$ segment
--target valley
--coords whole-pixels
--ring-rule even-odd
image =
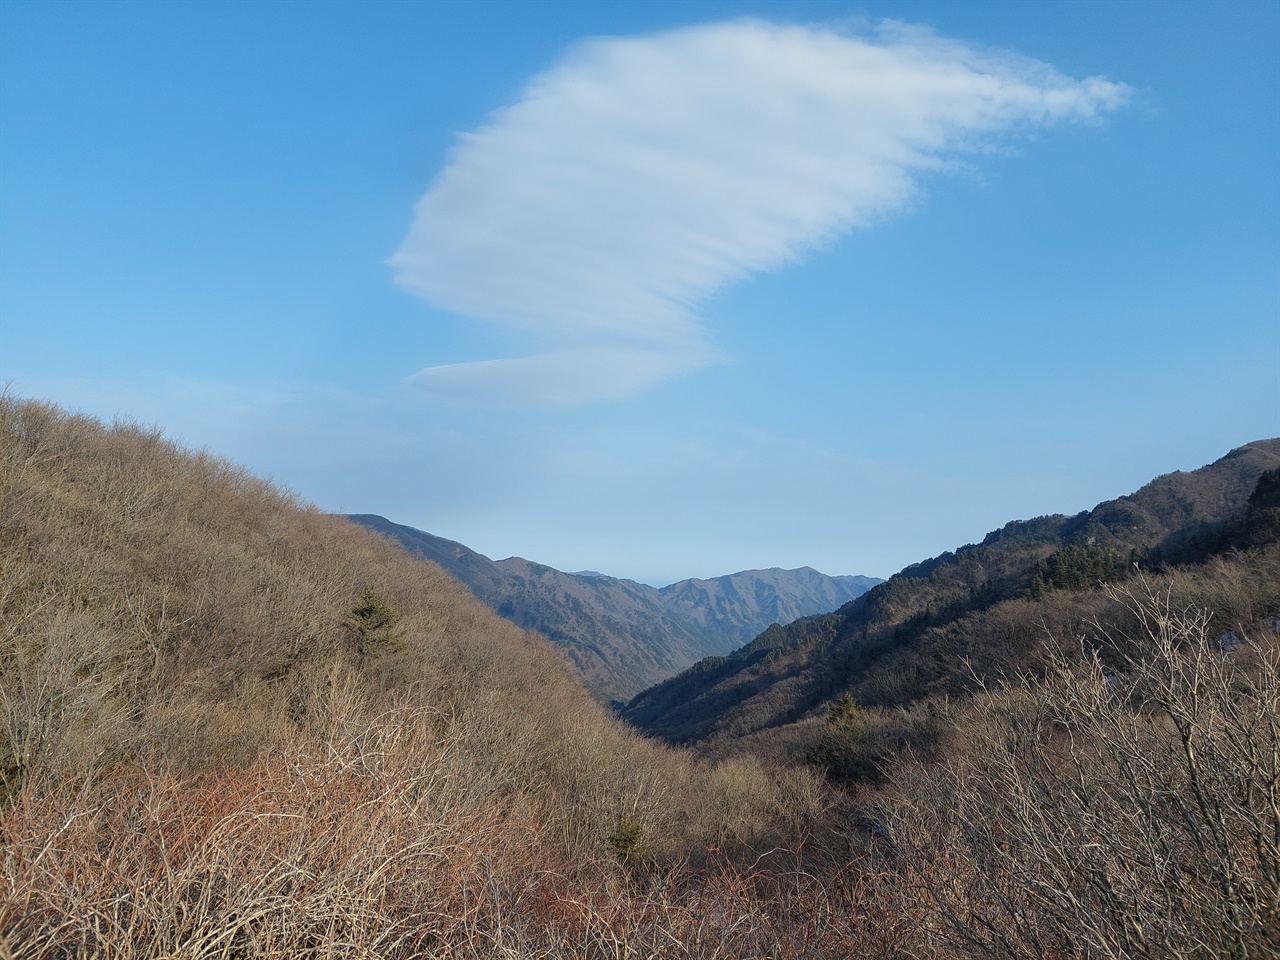
[[[0,0],[0,960],[1280,960],[1280,3],[885,0],[355,2]]]
[[[981,540],[908,567],[839,610],[766,631],[728,657],[714,657],[634,698],[621,713],[637,727],[676,743],[730,742],[771,731],[786,739],[788,725],[805,725],[824,704],[848,692],[865,706],[897,709],[937,698],[969,694],[984,678],[1021,673],[1039,654],[1046,631],[1075,633],[1081,613],[1062,609],[1065,588],[1084,591],[1101,582],[1121,582],[1177,559],[1203,559],[1206,553],[1230,543],[1229,529],[1248,505],[1261,476],[1280,467],[1280,441],[1268,440],[1242,446],[1199,470],[1162,476],[1139,490],[1071,517],[1053,516],[1011,522]]]
[[[679,672],[707,656],[725,654],[745,644],[769,626],[836,609],[881,581],[877,578],[858,576],[828,577],[809,568],[752,570],[706,580],[685,579],[661,588],[592,572],[572,574],[516,557],[494,561],[460,544],[372,515],[357,514],[347,518],[393,538],[413,554],[438,563],[496,613],[523,628],[538,631],[569,656],[591,692],[603,701],[625,702],[648,687]]]
[[[494,562],[461,546],[372,517],[331,517],[211,453],[188,451],[151,427],[98,421],[6,394],[0,409],[0,941],[5,956],[299,956],[584,958],[673,957],[897,958],[1134,956],[1273,955],[1278,949],[1275,759],[1280,745],[1280,440],[1249,442],[1198,471],[1170,474],[1082,514],[1018,521],[874,585],[802,571],[756,571],[656,588],[590,573],[568,574],[516,558]],[[607,710],[600,692],[642,673],[597,673],[594,698],[565,651],[574,635],[605,665],[620,649],[643,650],[655,634],[629,630],[657,615],[684,647],[662,641],[641,667],[670,670],[710,635],[723,648]],[[808,601],[831,607],[841,586],[858,594],[829,612],[799,616]],[[1167,933],[1154,940],[1134,938],[1137,917]],[[733,639],[767,619],[773,623],[735,650]]]

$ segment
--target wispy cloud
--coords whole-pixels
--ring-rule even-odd
[[[864,33],[744,20],[681,29],[651,36],[586,40],[528,84],[517,103],[496,111],[480,129],[461,136],[445,168],[417,205],[411,230],[392,260],[398,282],[440,308],[524,330],[546,351],[530,357],[428,367],[412,379],[432,391],[546,405],[572,405],[627,396],[668,377],[707,365],[719,357],[694,309],[720,287],[751,273],[775,269],[840,235],[900,210],[918,194],[920,176],[1031,128],[1096,117],[1126,101],[1128,87],[1100,78],[1078,80],[1015,53],[985,51],[895,23]]]
[[[657,381],[698,368],[714,360],[716,354],[705,345],[634,341],[604,342],[563,349],[555,349],[527,357],[442,365],[428,368],[408,378],[410,383],[424,385],[435,393],[463,400],[481,401],[489,405],[504,406],[526,403],[545,408],[578,406],[593,401],[625,398]]]

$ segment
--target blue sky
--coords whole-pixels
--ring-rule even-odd
[[[980,537],[1009,519],[1085,509],[1174,469],[1194,469],[1246,441],[1280,434],[1280,5],[1272,3],[640,3],[232,4],[26,3],[0,2],[0,378],[16,391],[104,417],[131,416],[264,473],[328,510],[378,513],[484,551],[656,582],[771,565],[879,575]]]

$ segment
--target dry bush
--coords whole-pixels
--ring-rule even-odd
[[[501,911],[511,905],[498,891],[526,884],[524,856],[537,856],[537,830],[513,803],[483,811],[436,802],[448,782],[440,768],[378,770],[370,753],[349,751],[324,758],[299,757],[189,781],[141,775],[106,785],[112,790],[22,799],[6,823],[9,891],[0,914],[0,925],[16,957],[48,955],[49,950],[84,956],[295,956],[310,955],[395,956],[428,955],[470,942],[477,957],[504,938]]]
[[[941,951],[988,957],[1275,957],[1280,948],[1280,641],[1270,625],[1224,634],[1212,629],[1207,611],[1173,607],[1167,591],[1113,595],[1139,629],[1099,628],[1093,642],[1109,651],[1109,663],[1087,646],[1075,664],[1060,656],[1044,682],[1008,685],[975,701],[967,753],[939,766],[904,762],[892,774],[899,785],[887,814],[899,874],[934,906],[923,929],[926,941]]]
[[[1280,549],[1213,563],[1175,583],[1162,604],[1058,598],[1045,625],[1058,629],[1087,615],[1110,626],[1082,651],[1047,643],[1041,681],[1010,685],[949,714],[970,735],[939,738],[940,764],[920,758],[899,763],[875,813],[864,797],[842,795],[806,768],[780,769],[745,750],[726,750],[715,763],[641,739],[592,702],[560,653],[486,611],[439,569],[210,455],[189,453],[136,423],[103,424],[0,395],[0,957],[249,957],[634,958],[1016,956],[1261,955],[1277,947],[1277,636],[1256,622],[1280,610]],[[1026,606],[994,611],[966,649],[997,660],[1006,641],[1029,650]],[[916,713],[869,711],[877,740],[922,742]],[[823,734],[821,719],[755,741],[783,755]],[[1176,613],[1188,597],[1212,610],[1213,620]]]
[[[720,857],[696,874],[677,867],[651,869],[639,877],[612,857],[577,858],[564,851],[536,796],[510,792],[502,801],[476,804],[466,774],[473,765],[466,726],[404,712],[368,717],[348,677],[331,677],[327,729],[294,753],[268,755],[255,764],[190,779],[121,764],[109,778],[66,785],[38,796],[26,785],[5,820],[0,942],[16,958],[55,956],[297,957],[304,956],[510,958],[771,957],[822,958],[889,956],[900,918],[885,914],[870,877],[860,871],[821,878],[780,854],[773,870]]]
[[[0,399],[0,863],[0,947],[17,956],[584,956],[835,956],[818,931],[841,929],[841,944],[854,937],[839,904],[863,896],[860,884],[841,880],[827,913],[810,916],[805,905],[827,882],[800,874],[796,858],[758,856],[822,815],[822,790],[807,773],[775,777],[750,759],[715,766],[639,738],[591,701],[561,654],[489,613],[439,570],[360,528],[309,508],[230,463],[182,450],[154,430],[125,422],[107,426],[6,395]],[[369,643],[358,614],[374,594],[394,619],[394,643]]]
[[[398,547],[350,524],[298,505],[294,498],[213,457],[189,454],[150,430],[123,423],[110,427],[6,396],[0,404],[0,575],[0,769],[11,788],[37,768],[52,777],[81,776],[131,752],[185,775],[251,762],[263,751],[290,745],[313,720],[315,692],[335,670],[350,672],[371,708],[384,708],[411,696],[427,710],[448,712],[470,728],[477,768],[492,767],[490,779],[524,780],[532,767],[546,779],[564,775],[568,794],[599,794],[591,779],[641,768],[661,752],[633,738],[581,696],[581,685],[551,647],[491,615],[434,565],[408,559]],[[366,650],[352,615],[371,589],[395,612],[397,644]],[[573,741],[574,762],[592,772],[577,781],[558,759],[566,735]]]

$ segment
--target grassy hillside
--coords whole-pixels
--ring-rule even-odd
[[[322,514],[225,461],[179,448],[155,430],[126,423],[109,426],[6,396],[0,408],[0,803],[5,813],[0,934],[12,956],[115,955],[298,955],[310,943],[318,956],[340,943],[367,954],[489,956],[522,943],[531,922],[548,943],[587,944],[607,934],[593,928],[597,900],[618,911],[628,868],[682,862],[690,851],[754,847],[812,806],[813,779],[769,780],[751,763],[705,768],[632,734],[590,699],[560,653],[484,609],[447,575],[356,525]],[[552,955],[530,945],[519,956]]]
[[[231,464],[178,448],[152,429],[96,422],[7,396],[0,398],[0,956],[8,958],[510,958],[516,960],[943,958],[1276,956],[1280,949],[1280,719],[1279,550],[1264,531],[1277,506],[1260,483],[1245,514],[1212,529],[1185,562],[1118,591],[1067,585],[988,605],[967,628],[970,644],[994,651],[1007,641],[1004,603],[1023,603],[1043,627],[1030,651],[1040,670],[897,711],[846,700],[789,728],[800,736],[770,748],[791,762],[772,764],[751,736],[735,741],[738,756],[712,764],[638,737],[595,705],[558,651],[482,608],[440,571],[363,529],[315,511]],[[929,748],[895,752],[892,738]]]

